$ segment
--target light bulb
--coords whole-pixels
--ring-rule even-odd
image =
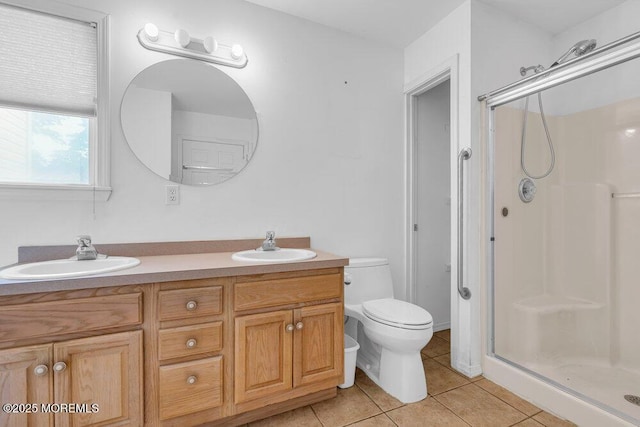
[[[184,48],[188,46],[191,40],[189,35],[187,31],[182,29],[177,29],[174,34],[174,37],[176,41],[180,46]]]
[[[157,26],[152,23],[146,23],[144,27],[144,31],[145,37],[149,40],[154,42],[158,40],[159,35],[159,31]]]
[[[244,52],[242,46],[238,44],[234,44],[231,49],[231,57],[236,60],[242,58]]]
[[[211,53],[217,50],[218,48],[218,43],[216,39],[210,36],[207,36],[203,41],[203,45],[207,53]]]

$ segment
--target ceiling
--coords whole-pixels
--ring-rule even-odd
[[[252,3],[276,10],[388,45],[403,48],[418,38],[466,0],[246,0]],[[622,3],[626,0],[480,0],[481,2],[506,12],[515,18],[532,24],[554,35],[562,32],[606,10]]]

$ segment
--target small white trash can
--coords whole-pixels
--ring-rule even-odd
[[[344,336],[345,343],[344,346],[344,382],[337,387],[344,388],[348,388],[354,385],[355,377],[355,372],[356,366],[357,352],[360,347],[356,340],[346,334]]]

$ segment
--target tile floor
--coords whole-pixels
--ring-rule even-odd
[[[428,385],[428,397],[419,403],[403,404],[383,391],[361,371],[357,369],[355,385],[347,389],[338,389],[338,394],[335,398],[251,423],[249,427],[326,427],[353,426],[362,427],[377,426],[462,427],[473,426],[562,427],[575,425],[545,412],[494,383],[480,376],[470,380],[450,369],[450,334],[448,330],[435,333],[429,344],[423,349],[422,354]]]

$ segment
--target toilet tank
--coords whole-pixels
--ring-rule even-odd
[[[345,304],[360,304],[365,301],[384,298],[393,298],[393,287],[388,260],[383,258],[350,258],[349,265],[345,267],[345,281],[344,292]]]

